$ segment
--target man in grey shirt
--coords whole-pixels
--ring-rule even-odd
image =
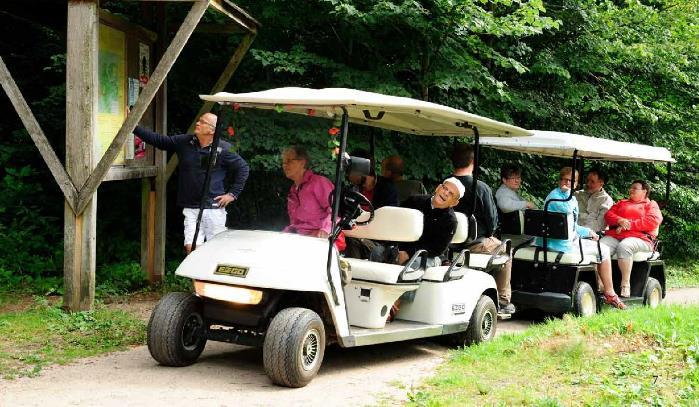
[[[497,190],[495,194],[496,203],[499,210],[504,213],[508,213],[516,211],[522,211],[526,209],[533,209],[537,207],[534,204],[522,198],[519,192],[522,180],[521,175],[521,170],[517,167],[513,165],[506,165],[501,168],[501,176],[502,184]]]
[[[586,180],[586,187],[584,191],[577,191],[575,195],[578,201],[580,214],[579,212],[578,224],[589,228],[596,232],[606,230],[605,215],[613,204],[613,200],[603,187],[607,179],[606,175],[601,169],[595,168],[589,171]]]

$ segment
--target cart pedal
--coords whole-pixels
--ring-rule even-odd
[[[499,320],[506,320],[511,319],[512,315],[513,314],[503,313],[498,313],[497,315]]]

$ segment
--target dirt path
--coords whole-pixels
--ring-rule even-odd
[[[411,387],[430,375],[447,354],[447,348],[430,341],[420,340],[408,342],[349,349],[329,348],[319,375],[305,388],[289,389],[272,386],[262,369],[262,350],[221,343],[210,343],[197,363],[187,368],[165,368],[157,365],[143,346],[127,351],[96,358],[85,359],[70,365],[47,368],[38,378],[23,378],[10,381],[0,380],[0,406],[97,406],[235,406],[246,405],[259,406],[270,405],[301,406],[362,405],[404,400]],[[667,303],[699,303],[699,289],[681,289],[668,292]],[[502,321],[497,327],[500,334],[524,330],[530,324],[527,320]]]

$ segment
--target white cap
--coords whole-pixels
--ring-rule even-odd
[[[445,178],[444,182],[449,182],[456,186],[459,192],[459,200],[463,197],[465,192],[465,188],[461,181],[454,177],[450,177],[446,179]]]

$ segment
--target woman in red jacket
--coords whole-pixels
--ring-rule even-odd
[[[659,228],[663,218],[657,203],[649,199],[650,187],[646,181],[636,180],[631,185],[629,192],[629,199],[622,200],[613,205],[604,217],[609,229],[600,241],[609,247],[611,254],[616,254],[622,278],[620,292],[622,297],[630,297],[630,276],[633,263],[633,253],[647,251],[653,251],[653,240],[657,237]]]

